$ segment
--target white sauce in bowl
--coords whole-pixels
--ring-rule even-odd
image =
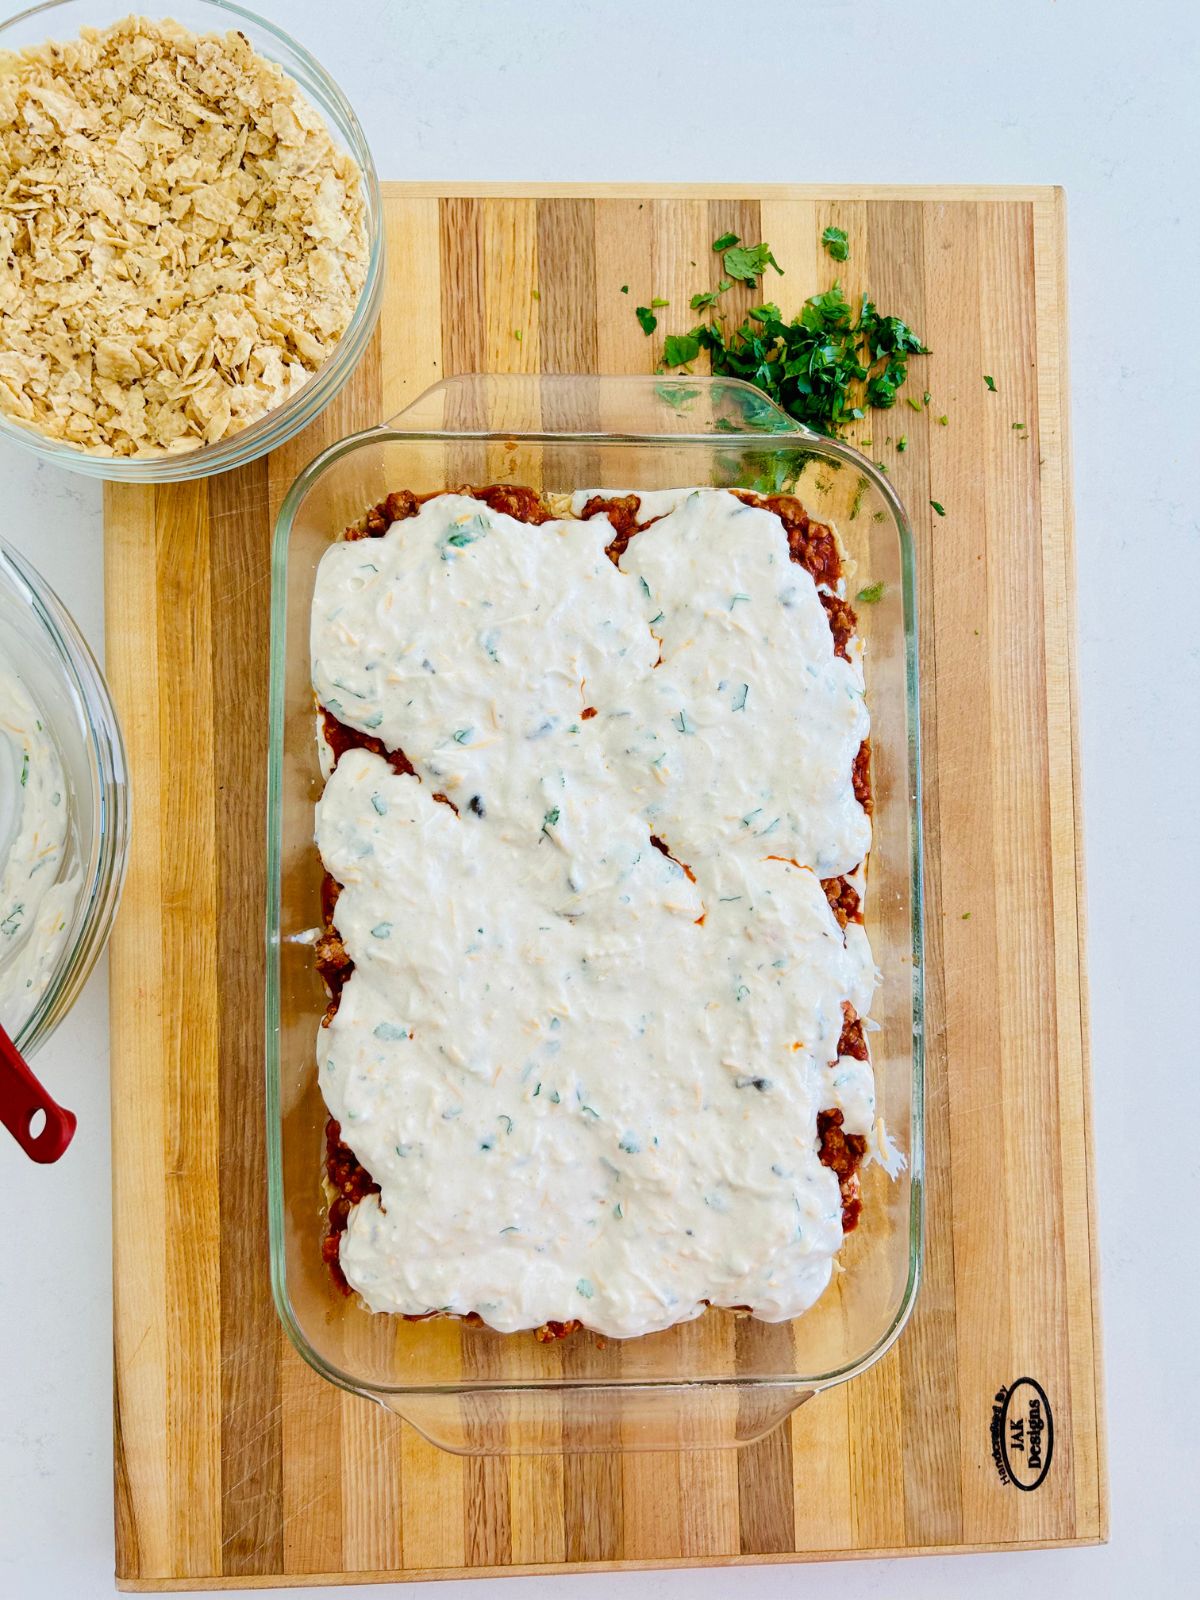
[[[29,1017],[49,982],[64,945],[81,888],[81,874],[70,865],[69,800],[62,762],[42,717],[19,677],[0,663],[0,1024],[13,1037]]]
[[[875,1120],[870,1064],[836,1057],[846,1001],[866,1015],[876,975],[863,929],[840,930],[819,879],[854,871],[870,847],[870,822],[852,792],[851,765],[868,728],[859,646],[838,658],[813,578],[790,560],[779,518],[719,490],[679,491],[675,509],[633,539],[618,570],[606,557],[607,519],[525,525],[464,496],[442,495],[381,538],[332,545],[318,570],[311,627],[316,696],[339,719],[406,753],[419,776],[401,776],[363,749],[342,755],[317,808],[317,842],[327,870],[343,885],[334,920],[356,967],[317,1043],[321,1088],[346,1141],[382,1189],[353,1208],[339,1257],[347,1280],[376,1311],[476,1313],[502,1332],[573,1318],[610,1337],[631,1337],[701,1315],[705,1305],[746,1306],[768,1321],[797,1316],[824,1290],[843,1237],[838,1179],[818,1161],[817,1111],[841,1107],[846,1131],[868,1133]]]

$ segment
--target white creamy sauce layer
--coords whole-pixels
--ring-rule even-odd
[[[332,545],[318,569],[312,621],[313,686],[331,713],[409,756],[416,778],[361,749],[342,756],[318,806],[317,842],[327,870],[343,885],[334,920],[356,967],[318,1044],[321,1087],[346,1141],[382,1188],[354,1208],[340,1250],[346,1278],[377,1311],[475,1313],[503,1332],[574,1318],[611,1337],[633,1336],[700,1315],[705,1303],[746,1306],[770,1321],[798,1315],[822,1293],[842,1238],[838,1181],[817,1159],[817,1111],[840,1106],[847,1131],[868,1133],[875,1121],[870,1064],[835,1057],[846,1001],[866,1015],[876,975],[863,929],[840,930],[818,880],[854,870],[869,849],[869,820],[853,795],[851,765],[868,728],[860,654],[838,658],[814,582],[790,557],[779,518],[720,490],[674,492],[669,513],[632,539],[618,570],[604,553],[613,531],[604,517],[525,525],[464,496],[442,495],[381,538]]]
[[[29,1017],[48,984],[62,950],[80,892],[80,872],[70,869],[68,794],[60,757],[40,714],[20,678],[0,665],[0,1024],[13,1037]]]

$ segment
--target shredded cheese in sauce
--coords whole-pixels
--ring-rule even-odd
[[[850,769],[868,727],[859,642],[838,657],[813,578],[790,559],[780,519],[721,490],[676,491],[615,565],[606,557],[607,519],[521,523],[467,496],[441,495],[380,538],[331,545],[318,571],[311,624],[316,698],[340,720],[408,756],[415,776],[360,748],[323,762],[329,779],[317,809],[316,840],[326,868],[342,886],[335,924],[355,968],[317,1045],[321,1089],[347,1143],[381,1188],[353,1207],[340,1249],[341,1271],[373,1310],[474,1314],[504,1332],[571,1318],[614,1338],[656,1331],[722,1304],[780,1321],[804,1311],[824,1290],[843,1237],[838,1179],[817,1159],[817,1111],[840,1107],[846,1132],[868,1134],[876,1119],[870,1063],[836,1055],[846,1002],[866,1016],[876,975],[862,925],[839,926],[819,880],[855,871],[870,848],[870,820],[854,796]]]

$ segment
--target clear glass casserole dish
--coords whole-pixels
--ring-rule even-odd
[[[270,1240],[273,1292],[286,1331],[304,1358],[327,1379],[393,1409],[443,1448],[469,1453],[706,1447],[750,1443],[810,1396],[867,1368],[895,1341],[911,1311],[918,1283],[922,1236],[923,989],[917,642],[911,536],[905,513],[885,478],[852,448],[797,426],[750,385],[724,380],[465,376],[438,384],[385,426],[346,438],[315,459],[290,488],[279,512],[273,562],[268,831],[266,1038]],[[858,608],[872,721],[874,832],[865,922],[883,979],[871,1013],[881,1027],[871,1037],[879,1110],[908,1164],[892,1179],[876,1164],[863,1171],[863,1217],[839,1257],[844,1267],[814,1308],[791,1323],[773,1324],[717,1311],[654,1335],[604,1343],[584,1334],[549,1344],[447,1319],[412,1322],[371,1312],[339,1292],[320,1253],[325,1221],[321,1180],[327,1112],[318,1087],[314,1049],[326,994],[313,966],[311,931],[318,919],[322,868],[313,841],[313,806],[321,791],[309,659],[309,623],[316,568],[327,546],[389,492],[495,482],[524,484],[555,494],[587,486],[640,491],[701,484],[795,493],[814,517],[834,523],[854,566],[849,592],[882,583],[882,599]]]
[[[300,389],[240,432],[181,454],[123,458],[90,453],[0,413],[0,434],[44,460],[94,478],[138,483],[181,482],[231,470],[280,447],[313,421],[341,390],[369,344],[381,308],[384,282],[384,224],[378,179],[367,141],[351,103],[317,60],[279,26],[228,0],[148,0],[136,8],[136,15],[157,20],[170,19],[197,34],[240,32],[260,56],[277,64],[324,119],[335,142],[352,156],[361,174],[369,256],[364,284],[349,322],[334,351]],[[105,29],[130,13],[110,0],[46,0],[0,22],[0,51],[12,52],[77,37],[83,29]]]

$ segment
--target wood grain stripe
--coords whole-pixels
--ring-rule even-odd
[[[265,976],[261,907],[265,890],[265,859],[260,835],[265,806],[265,726],[245,713],[244,684],[263,681],[268,669],[269,536],[267,463],[262,461],[213,479],[208,486],[211,611],[214,636],[225,642],[211,660],[213,718],[220,742],[217,793],[223,824],[216,831],[217,891],[216,922],[223,948],[237,958],[220,961],[221,997],[217,1039],[220,1128],[219,1152],[222,1427],[222,1563],[230,1575],[281,1571],[283,1553],[280,1354],[271,1299],[268,1264],[258,1243],[266,1221],[265,1127],[261,1107],[263,1060],[261,1001]]]
[[[174,1522],[172,1540],[179,1572],[201,1576],[221,1569],[221,1479],[220,1266],[213,1200],[219,1185],[219,988],[211,931],[217,926],[216,796],[212,785],[180,782],[181,772],[215,771],[215,722],[212,688],[213,629],[207,485],[202,482],[157,490],[159,709],[163,772],[161,866],[164,1001],[161,1068],[166,1084],[166,1121],[163,1141],[168,1304],[187,1311],[175,1316],[167,1351],[169,1457],[168,1478]]]
[[[107,484],[104,495],[106,612],[128,623],[108,628],[107,663],[125,738],[136,820],[131,839],[124,905],[111,939],[110,1046],[114,1066],[111,1101],[114,1219],[137,1219],[137,1225],[113,1227],[115,1511],[120,1570],[127,1576],[174,1571],[168,1474],[165,1212],[162,1203],[166,1084],[161,1068],[161,1038],[165,1008],[162,963],[162,865],[158,846],[163,788],[157,619],[156,498],[154,490]]]

